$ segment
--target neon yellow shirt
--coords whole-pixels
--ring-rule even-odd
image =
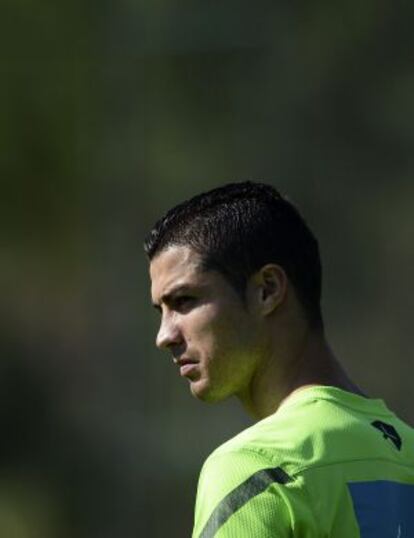
[[[275,413],[247,429],[215,450],[206,461],[201,472],[197,495],[193,538],[414,538],[414,430],[399,419],[388,409],[382,400],[369,399],[332,387],[317,386],[304,389],[293,394]]]

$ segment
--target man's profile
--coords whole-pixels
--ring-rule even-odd
[[[162,315],[156,345],[170,352],[183,377],[187,378],[193,395],[203,401],[216,402],[235,395],[257,422],[215,450],[205,462],[199,480],[193,538],[233,538],[320,537],[353,538],[414,537],[414,431],[391,412],[382,400],[370,399],[351,381],[327,343],[321,311],[321,265],[317,240],[296,208],[272,187],[261,183],[244,182],[229,184],[199,195],[173,208],[155,224],[145,243],[145,249],[150,261],[152,303]]]

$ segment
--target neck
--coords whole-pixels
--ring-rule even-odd
[[[272,346],[250,380],[249,386],[237,395],[248,413],[255,419],[261,419],[274,413],[282,403],[294,393],[307,387],[320,385],[337,387],[347,391],[362,395],[360,389],[350,380],[345,371],[332,352],[322,332],[312,331],[307,326],[289,342],[287,338],[284,343]]]

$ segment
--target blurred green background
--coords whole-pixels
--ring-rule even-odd
[[[140,244],[151,225],[165,210],[182,199],[232,180],[260,179],[274,184],[298,204],[320,241],[324,267],[324,310],[329,340],[351,374],[370,395],[382,397],[405,419],[414,423],[412,402],[414,181],[414,4],[407,2],[273,2],[199,1],[107,2],[6,0],[2,5],[0,110],[1,328],[0,395],[0,536],[7,538],[95,538],[177,537],[190,536],[195,489],[200,465],[211,450],[251,422],[235,401],[212,407],[193,400],[169,358],[153,348],[158,319],[150,305],[147,266]]]

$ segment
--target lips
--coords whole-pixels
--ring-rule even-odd
[[[195,370],[197,366],[197,361],[196,361],[189,359],[182,358],[182,359],[174,360],[174,361],[180,368],[180,375],[183,377],[189,377]]]
[[[196,363],[188,363],[180,367],[180,375],[183,377],[190,377],[195,371],[197,366]]]
[[[195,364],[197,361],[187,358],[183,358],[185,357],[177,359],[177,358],[172,359],[174,360],[172,361],[177,365],[181,367],[187,364]]]

